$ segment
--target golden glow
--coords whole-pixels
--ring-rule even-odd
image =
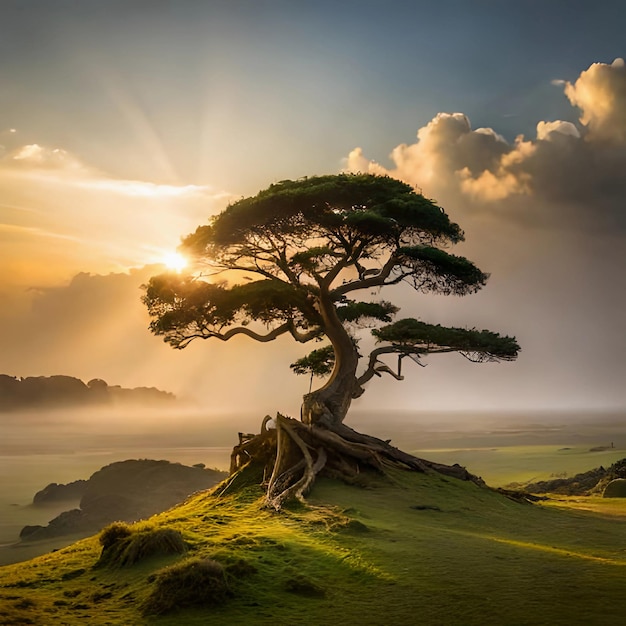
[[[182,255],[176,252],[172,252],[164,255],[161,261],[168,269],[178,272],[182,271],[188,264],[188,260]]]

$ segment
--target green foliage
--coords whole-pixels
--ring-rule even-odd
[[[344,322],[358,322],[366,318],[386,322],[391,322],[393,315],[398,312],[399,308],[388,302],[384,301],[378,302],[364,302],[348,301],[345,305],[339,306],[337,310],[338,317]]]
[[[323,232],[334,231],[346,234],[374,236],[378,243],[392,243],[399,235],[427,233],[429,238],[456,243],[464,237],[457,224],[451,223],[447,215],[431,201],[416,193],[411,186],[395,179],[361,174],[342,174],[312,177],[296,181],[287,180],[272,185],[255,196],[237,201],[215,218],[210,226],[202,226],[184,242],[187,251],[204,252],[209,245],[227,246],[245,242],[250,235],[262,231],[297,237],[307,236],[317,230]]]
[[[362,385],[383,372],[402,378],[377,360],[381,347],[364,356],[357,352],[357,340],[346,327],[350,323],[362,328],[367,324],[390,323],[399,309],[389,302],[363,302],[353,297],[353,292],[375,290],[405,282],[419,292],[461,296],[478,291],[489,277],[468,260],[440,249],[463,240],[464,234],[441,208],[404,182],[389,177],[364,174],[340,174],[281,181],[251,197],[239,199],[183,240],[182,251],[197,260],[197,272],[192,276],[166,274],[152,278],[145,287],[144,301],[152,319],[150,329],[176,348],[183,348],[196,339],[218,338],[225,341],[240,333],[263,343],[288,333],[301,344],[326,337],[337,353],[332,361],[328,355],[314,352],[291,366],[296,373],[331,374],[324,392],[335,396],[311,403],[302,418],[313,423],[323,415],[342,422],[352,398],[363,392]],[[455,349],[472,359],[477,354],[486,359],[514,359],[520,349],[514,339],[483,331],[466,331],[426,325],[399,339],[393,324],[376,337],[389,343],[382,352],[423,354]],[[356,372],[360,357],[369,358],[367,370],[357,379]],[[218,277],[232,282],[214,282]]]
[[[472,263],[463,257],[456,256],[434,247],[420,245],[409,247],[401,247],[398,251],[398,256],[403,259],[404,263],[414,269],[414,280],[416,287],[425,292],[438,293],[445,295],[465,295],[476,291],[485,285],[488,275],[482,272]]]
[[[224,326],[235,319],[236,307],[230,298],[229,290],[220,284],[213,284],[193,279],[192,277],[172,274],[163,274],[151,278],[145,289],[144,301],[153,320],[150,325],[151,331],[157,335],[167,335],[166,341],[174,343],[178,332],[192,332],[206,322],[216,326]]]
[[[211,336],[211,328],[216,329],[212,334],[217,335],[224,327],[237,322],[245,326],[255,320],[265,323],[297,319],[297,326],[306,327],[317,320],[317,314],[307,301],[307,290],[298,288],[278,280],[266,279],[228,287],[224,284],[212,284],[187,276],[164,274],[151,278],[145,289],[144,301],[153,320],[149,329],[156,335],[164,335],[165,341],[177,348],[184,348],[193,337]]]
[[[381,328],[372,330],[372,334],[381,342],[389,342],[398,348],[399,353],[404,349],[414,352],[426,354],[434,352],[457,351],[468,353],[480,353],[494,359],[511,360],[516,358],[520,348],[515,339],[485,330],[465,329],[428,324],[412,318],[407,318]]]
[[[311,374],[313,376],[321,377],[329,375],[332,371],[334,365],[335,359],[334,351],[332,346],[328,345],[318,349],[314,350],[304,357],[291,364],[290,367],[297,375]]]
[[[313,246],[307,250],[303,250],[295,253],[291,258],[290,265],[294,266],[299,266],[305,270],[313,270],[318,268],[324,261],[329,259],[332,263],[339,255],[330,246]]]
[[[251,320],[258,320],[266,323],[276,320],[288,320],[301,313],[311,313],[306,303],[307,291],[277,280],[267,279],[234,286],[229,292],[237,309]],[[315,315],[310,317],[315,319]]]

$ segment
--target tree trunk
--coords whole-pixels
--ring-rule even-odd
[[[349,409],[352,399],[359,396],[362,391],[357,382],[356,373],[359,357],[354,341],[347,332],[337,314],[334,303],[327,294],[322,294],[319,299],[318,304],[325,328],[325,334],[331,342],[335,355],[335,362],[333,372],[324,386],[304,396],[301,411],[301,419],[305,424],[324,426],[331,429],[342,423]]]

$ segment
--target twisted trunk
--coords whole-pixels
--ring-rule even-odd
[[[301,418],[302,422],[309,425],[322,426],[332,429],[341,425],[349,409],[352,399],[361,395],[362,391],[357,382],[356,373],[359,357],[354,341],[347,332],[337,314],[335,306],[328,293],[322,293],[318,301],[319,311],[324,324],[324,330],[333,347],[335,355],[335,362],[333,372],[324,386],[304,396],[301,411]]]

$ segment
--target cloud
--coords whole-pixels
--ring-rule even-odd
[[[0,156],[0,176],[16,180],[28,179],[32,182],[36,182],[61,185],[70,188],[114,193],[130,197],[161,198],[175,198],[198,197],[213,199],[230,199],[230,194],[218,191],[208,186],[160,184],[149,181],[144,181],[112,178],[101,172],[85,164],[76,156],[63,149],[46,147],[35,143],[18,146]]]
[[[589,129],[588,139],[623,143],[626,139],[626,66],[623,58],[616,58],[612,64],[595,63],[590,66],[588,70],[584,71],[574,83],[565,82],[565,94],[573,105],[581,109],[582,113],[579,121]]]
[[[11,164],[28,168],[34,167],[61,170],[79,170],[83,169],[82,164],[66,151],[58,148],[50,149],[35,143],[22,146],[16,149],[11,153],[4,156],[3,163],[5,166]]]
[[[77,181],[77,186],[93,190],[109,191],[115,193],[132,197],[161,198],[180,198],[191,197],[206,198],[208,195],[214,199],[221,198],[228,198],[231,196],[226,193],[213,193],[210,188],[205,186],[193,185],[176,185],[159,184],[143,181],[100,179],[92,179],[94,178],[83,181]]]
[[[148,331],[150,319],[141,299],[141,286],[153,275],[163,272],[164,266],[154,265],[108,274],[77,273],[64,285],[32,289],[30,305],[17,312],[0,307],[0,373],[18,376],[66,374],[83,379],[102,378],[111,384],[127,386],[154,386],[176,393],[179,397],[196,399],[212,409],[229,412],[233,409],[233,398],[237,398],[236,408],[254,413],[259,420],[265,413],[281,410],[297,416],[301,394],[306,391],[307,380],[294,377],[287,364],[302,356],[305,349],[300,345],[288,340],[262,344],[243,338],[225,343],[217,341],[197,341],[183,351],[173,349]],[[281,389],[281,403],[276,405],[276,388]]]
[[[114,178],[87,165],[78,157],[61,148],[53,148],[36,143],[18,144],[19,136],[5,138],[6,147],[0,158],[0,263],[6,270],[0,278],[0,292],[8,285],[28,286],[57,283],[82,270],[101,272],[113,271],[155,262],[167,252],[174,250],[182,237],[226,205],[231,196],[227,192],[204,185],[178,185]],[[42,246],[42,238],[58,241]]]
[[[348,154],[345,164],[346,171],[364,171],[397,177],[417,186],[428,196],[471,210],[525,218],[535,223],[552,224],[567,222],[574,227],[617,228],[626,230],[626,211],[623,204],[626,187],[626,68],[622,58],[610,64],[595,63],[574,82],[557,81],[573,105],[581,108],[580,127],[566,121],[539,121],[535,138],[527,139],[521,135],[510,143],[491,128],[472,129],[469,119],[461,113],[441,113],[418,131],[416,143],[397,145],[390,154],[393,167],[387,168],[367,158],[359,147]]]
[[[593,65],[572,82],[554,81],[573,105],[580,109],[580,121],[539,120],[533,138],[520,135],[510,142],[492,128],[474,128],[464,113],[440,113],[418,131],[416,142],[398,145],[390,152],[390,167],[372,160],[357,147],[345,159],[345,170],[391,175],[412,184],[425,195],[436,200],[467,231],[467,239],[458,250],[492,275],[488,286],[478,294],[457,303],[430,298],[417,302],[404,294],[403,312],[418,310],[426,321],[462,326],[469,323],[518,336],[523,351],[518,362],[492,369],[488,374],[494,385],[485,385],[481,368],[463,370],[451,360],[445,371],[466,388],[458,396],[472,396],[470,379],[480,391],[476,404],[503,405],[510,401],[520,407],[535,403],[540,406],[624,406],[624,391],[619,379],[625,368],[626,338],[621,330],[626,298],[622,285],[626,258],[626,75],[623,61]],[[419,376],[420,405],[441,380],[428,372]],[[396,401],[408,391],[398,387]]]

